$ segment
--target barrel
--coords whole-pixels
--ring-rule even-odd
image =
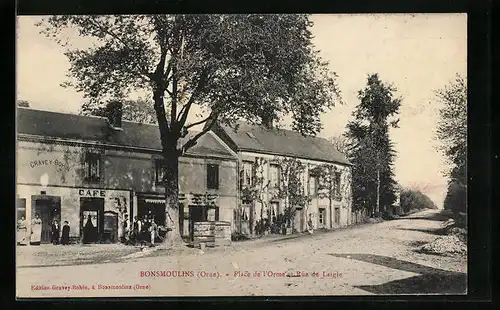
[[[200,247],[200,243],[204,243],[206,247],[215,247],[215,222],[195,222],[193,232],[193,246]]]
[[[231,244],[231,224],[230,222],[222,221],[218,221],[216,222],[215,223],[215,245],[218,246],[226,246]]]

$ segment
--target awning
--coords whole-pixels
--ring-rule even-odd
[[[145,199],[146,204],[147,203],[158,204],[164,204],[166,203],[165,199]]]

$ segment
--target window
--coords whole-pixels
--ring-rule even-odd
[[[335,194],[338,196],[342,195],[341,194],[341,173],[339,172],[335,172]]]
[[[317,194],[317,185],[318,181],[316,176],[312,175],[310,175],[309,178],[309,195],[312,196],[316,196]]]
[[[253,169],[253,163],[251,162],[245,162],[247,161],[243,162],[243,173],[241,182],[242,186],[250,186],[252,185]]]
[[[163,159],[155,159],[154,163],[155,167],[155,180],[156,184],[162,184],[163,182],[164,173],[163,166],[164,162]]]
[[[320,225],[324,225],[325,223],[325,216],[326,212],[324,208],[319,208],[319,223]]]
[[[84,166],[85,180],[90,181],[99,181],[101,178],[101,155],[98,153],[86,153],[85,157]]]
[[[269,175],[270,181],[269,185],[271,189],[278,188],[280,180],[279,179],[279,165],[273,164],[270,165],[270,170]]]
[[[219,187],[219,165],[215,164],[208,164],[207,167],[207,188],[210,189],[218,189]]]

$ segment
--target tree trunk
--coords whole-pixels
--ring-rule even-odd
[[[377,170],[377,185],[376,208],[376,213],[377,217],[380,211],[380,172],[381,171]]]
[[[163,153],[164,159],[164,164],[163,168],[164,172],[164,179],[166,207],[165,211],[166,213],[166,227],[170,229],[167,233],[164,242],[167,248],[180,246],[184,244],[180,233],[179,210],[179,201],[178,170],[179,156],[177,156],[175,150]]]

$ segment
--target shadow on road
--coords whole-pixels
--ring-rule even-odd
[[[408,228],[407,228],[395,228],[399,230],[412,231],[421,232],[430,234],[435,235],[445,235],[446,233],[446,232],[445,228],[429,229]]]
[[[465,273],[454,272],[413,263],[385,256],[370,254],[328,254],[332,256],[351,259],[379,265],[389,268],[420,274],[412,277],[388,282],[378,285],[370,285],[354,286],[356,287],[375,294],[466,294],[466,289],[467,277]]]
[[[400,219],[419,219],[423,220],[442,221],[446,221],[454,216],[452,214],[449,210],[443,210],[439,212],[434,212],[425,214],[411,215],[400,217]]]

